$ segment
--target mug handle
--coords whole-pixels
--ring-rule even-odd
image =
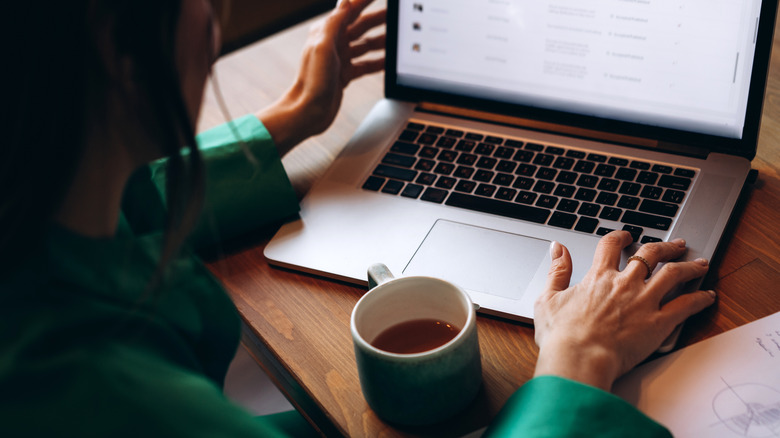
[[[373,288],[394,278],[392,274],[387,266],[381,263],[377,263],[370,266],[367,271],[368,279],[368,286],[369,290]]]

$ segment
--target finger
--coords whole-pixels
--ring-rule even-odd
[[[679,296],[665,304],[661,309],[662,316],[670,325],[670,327],[674,327],[684,321],[689,317],[699,312],[713,304],[716,299],[716,295],[715,291],[700,291],[688,293]]]
[[[568,288],[570,283],[572,272],[572,263],[570,253],[566,247],[557,242],[552,242],[550,249],[552,261],[550,269],[547,276],[546,288],[544,289],[548,292],[556,292],[564,290]]]
[[[633,243],[633,239],[630,233],[623,231],[613,231],[606,235],[600,240],[595,252],[592,267],[592,269],[605,270],[605,269],[618,270],[621,258],[621,251],[626,247]]]
[[[383,25],[386,21],[386,9],[381,9],[383,10],[374,11],[364,14],[353,24],[348,28],[347,35],[350,40],[354,40],[360,37],[373,28]]]
[[[708,262],[704,259],[697,259],[693,261],[683,262],[667,263],[648,281],[648,291],[656,295],[659,302],[668,291],[680,284],[701,277],[706,274],[709,266]]]
[[[685,241],[681,239],[677,239],[670,242],[662,242],[650,243],[643,245],[636,251],[635,255],[644,258],[647,262],[649,266],[638,260],[628,262],[623,272],[630,277],[637,277],[644,279],[648,277],[660,262],[666,262],[678,258],[684,254],[686,250]]]
[[[353,22],[357,19],[373,0],[342,0],[338,7],[345,8],[349,11],[348,22]]]
[[[386,35],[383,34],[378,36],[361,40],[357,42],[350,47],[350,58],[354,59],[359,57],[371,51],[377,50],[384,49],[386,40]]]
[[[365,75],[378,72],[383,70],[385,65],[385,61],[384,57],[380,57],[382,58],[364,60],[357,62],[353,63],[351,70],[351,74],[349,78],[349,81],[353,80]]]

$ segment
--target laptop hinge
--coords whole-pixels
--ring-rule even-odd
[[[420,102],[417,108],[423,111],[455,116],[527,129],[599,141],[648,149],[701,158],[705,158],[710,151],[700,148],[645,138],[605,132],[535,120],[501,114],[492,113],[471,109],[427,102]]]

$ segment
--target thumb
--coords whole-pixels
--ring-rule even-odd
[[[552,260],[551,266],[547,276],[546,290],[549,292],[555,292],[567,289],[569,286],[572,273],[572,264],[571,257],[567,248],[556,241],[552,241],[550,248],[550,253]]]

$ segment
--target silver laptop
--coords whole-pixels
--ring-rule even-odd
[[[533,303],[545,284],[551,240],[569,247],[574,261],[573,283],[579,281],[590,266],[599,237],[611,230],[626,229],[634,235],[636,243],[625,251],[624,260],[645,242],[685,238],[690,248],[685,258],[712,257],[748,176],[756,148],[777,0],[690,0],[683,3],[641,0],[607,2],[591,0],[520,1],[514,0],[389,0],[385,99],[376,104],[338,158],[303,200],[300,217],[284,225],[266,247],[265,255],[271,264],[365,285],[368,265],[384,262],[395,275],[429,275],[451,280],[466,289],[481,311],[523,321],[533,320]]]

